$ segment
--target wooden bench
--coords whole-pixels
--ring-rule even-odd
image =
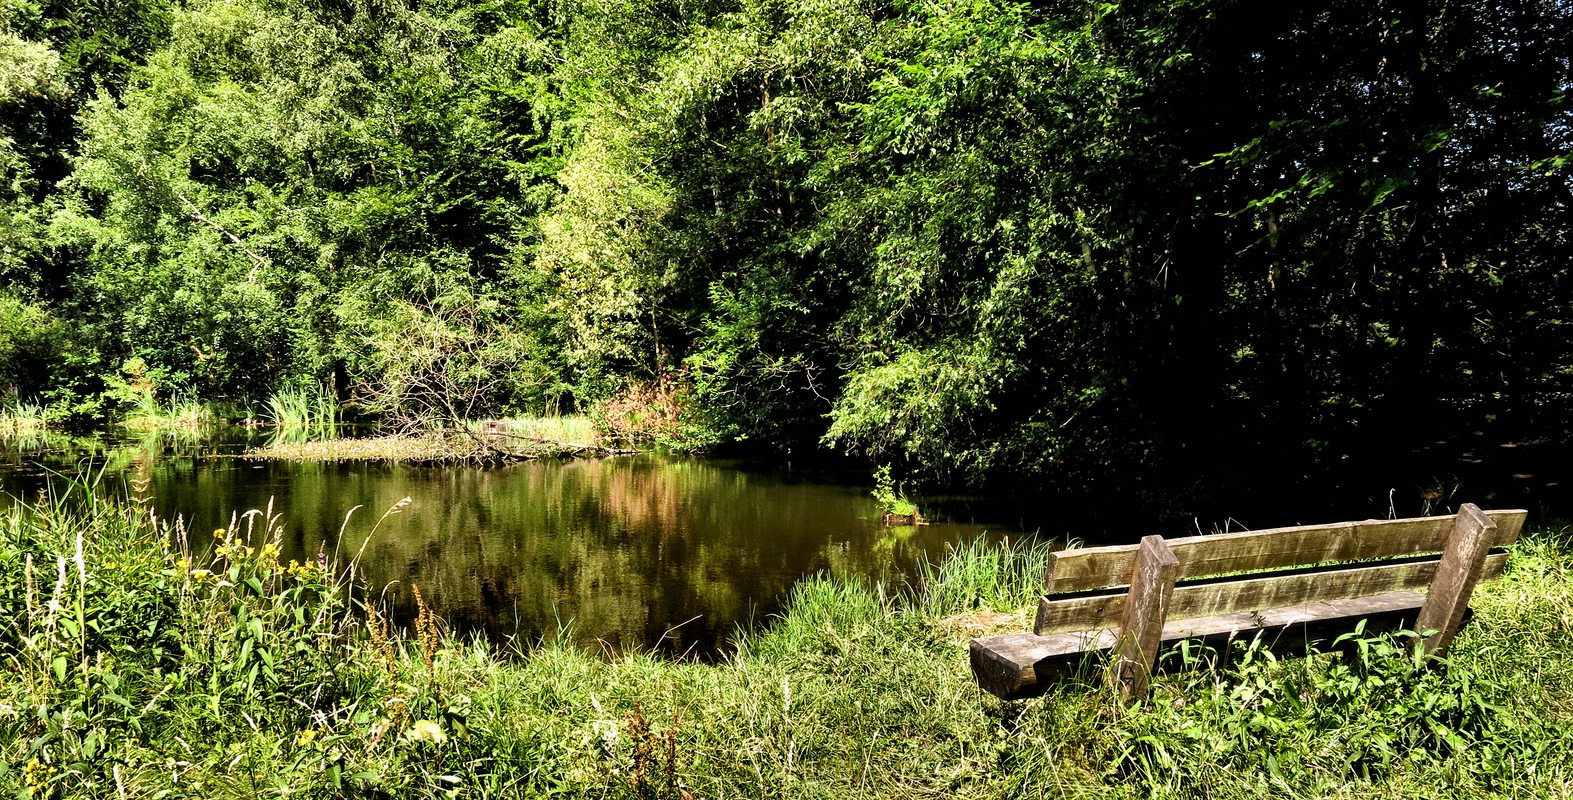
[[[970,643],[971,666],[980,687],[1005,700],[1037,695],[1054,676],[1106,652],[1108,676],[1125,697],[1146,693],[1156,654],[1164,646],[1185,639],[1255,638],[1303,641],[1352,629],[1360,619],[1380,619],[1428,634],[1421,642],[1428,653],[1443,653],[1462,622],[1475,584],[1499,576],[1507,563],[1503,547],[1517,540],[1526,515],[1524,510],[1483,511],[1466,503],[1456,516],[1353,522],[1168,539],[1151,535],[1132,545],[1064,550],[1051,554],[1045,576],[1046,593],[1040,602],[1033,631],[977,638]]]

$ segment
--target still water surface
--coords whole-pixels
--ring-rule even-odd
[[[409,618],[414,584],[455,631],[483,633],[493,639],[554,637],[570,622],[569,636],[580,643],[710,657],[719,653],[738,626],[760,624],[777,611],[796,580],[814,573],[867,576],[896,584],[911,576],[925,554],[938,558],[947,546],[982,536],[1019,535],[1007,524],[939,518],[929,527],[889,529],[882,526],[868,487],[839,481],[833,476],[726,461],[656,456],[534,462],[496,468],[266,462],[237,457],[266,434],[229,429],[203,435],[162,433],[136,438],[102,436],[0,443],[0,492],[26,498],[46,485],[48,469],[70,475],[92,468],[111,489],[146,494],[159,515],[202,533],[227,525],[234,514],[270,507],[284,519],[283,560],[364,549],[362,564],[370,584],[386,589],[398,616]],[[405,496],[412,500],[401,512],[380,519]]]

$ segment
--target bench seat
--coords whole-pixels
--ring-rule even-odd
[[[1264,636],[1273,641],[1285,638],[1298,639],[1323,626],[1338,626],[1367,618],[1388,628],[1414,616],[1424,603],[1425,595],[1411,591],[1396,591],[1368,597],[1307,603],[1254,612],[1241,612],[1165,622],[1159,641],[1166,646],[1183,640],[1248,639]],[[1118,639],[1118,630],[1105,629],[1039,636],[1028,631],[976,638],[970,644],[971,667],[981,687],[1004,700],[1025,699],[1042,693],[1055,676],[1074,671],[1089,655],[1101,655],[1113,648]]]

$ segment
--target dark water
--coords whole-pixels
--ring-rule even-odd
[[[948,545],[983,536],[1018,535],[1008,523],[971,518],[989,505],[948,504],[969,518],[904,529],[883,528],[868,487],[831,476],[725,461],[653,456],[538,462],[493,468],[263,462],[236,457],[261,434],[230,428],[204,435],[165,433],[135,438],[105,437],[0,442],[0,491],[25,498],[47,483],[47,469],[70,475],[91,468],[113,489],[146,493],[158,514],[202,533],[228,525],[233,514],[270,507],[285,520],[284,561],[365,550],[361,562],[371,585],[385,586],[398,615],[409,618],[414,584],[455,631],[483,633],[494,639],[554,637],[564,625],[578,642],[710,657],[742,625],[764,623],[802,576],[823,572],[902,582],[925,554],[940,556]],[[406,496],[411,502],[393,515],[383,516]]]

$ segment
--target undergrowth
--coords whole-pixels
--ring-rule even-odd
[[[278,564],[278,538],[287,522],[263,510],[242,514],[221,531],[190,532],[158,519],[154,510],[77,482],[0,515],[0,794],[21,797],[585,797],[608,798],[851,797],[1548,797],[1573,795],[1573,775],[1565,764],[1573,718],[1573,586],[1566,538],[1547,534],[1525,537],[1504,578],[1477,591],[1477,619],[1458,636],[1445,663],[1416,662],[1402,640],[1352,634],[1343,652],[1288,659],[1245,646],[1232,653],[1172,651],[1148,701],[1121,707],[1093,675],[1032,701],[1003,704],[978,691],[968,671],[965,643],[938,621],[944,615],[1027,606],[1042,575],[1042,545],[973,543],[928,568],[910,587],[814,577],[798,583],[785,613],[762,630],[739,633],[735,654],[713,666],[633,653],[610,661],[561,643],[492,645],[450,637],[426,606],[406,630],[393,625],[352,581],[354,564],[326,553],[307,564]]]

